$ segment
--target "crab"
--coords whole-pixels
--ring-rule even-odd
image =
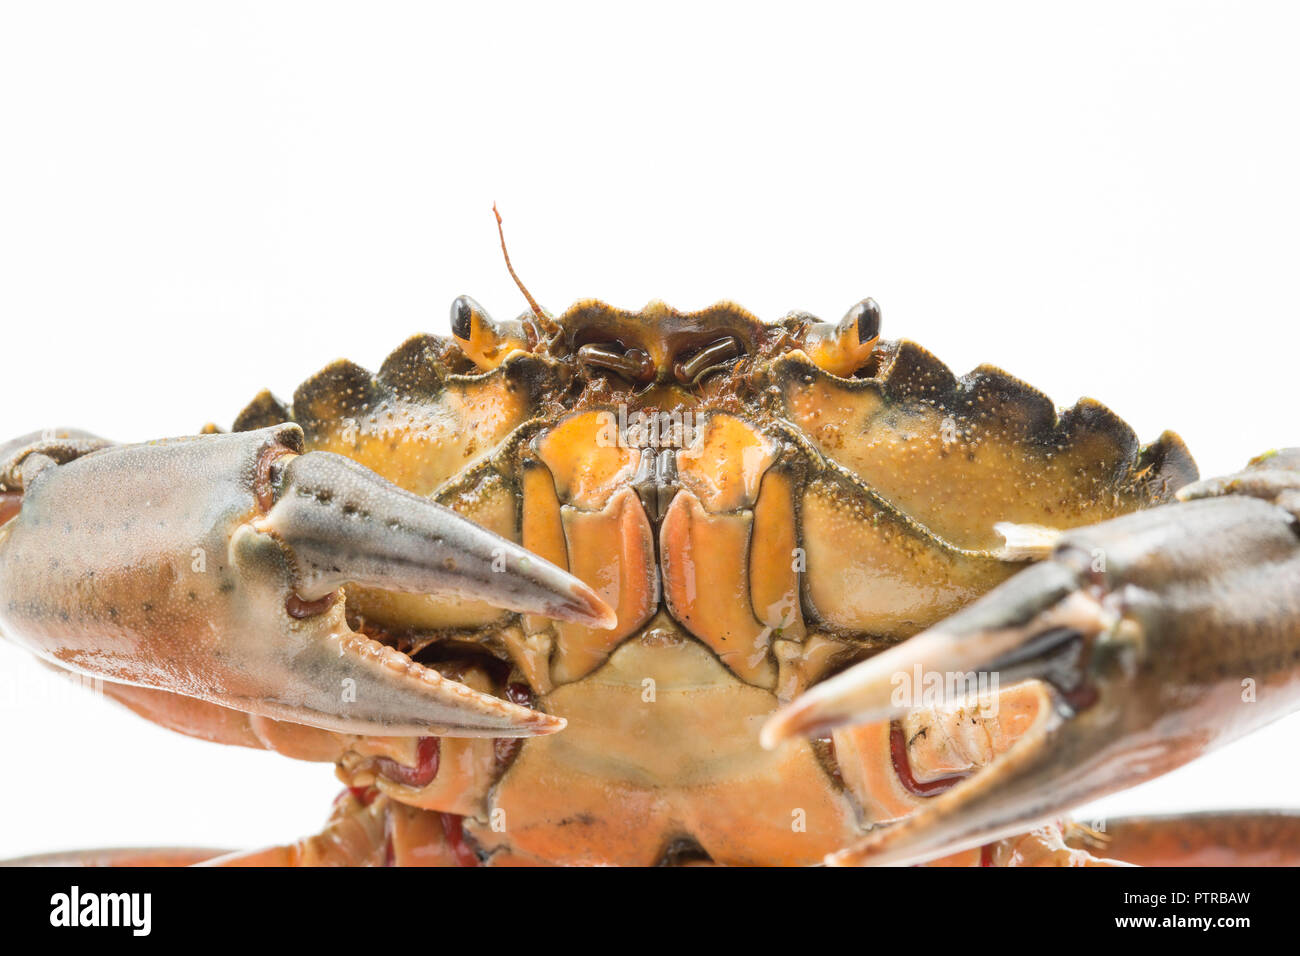
[[[631,312],[589,299],[554,318],[520,286],[531,308],[514,321],[497,321],[468,296],[451,305],[451,337],[413,336],[374,373],[340,360],[302,384],[289,404],[261,392],[225,431],[123,446],[73,429],[52,429],[0,445],[0,630],[52,666],[102,678],[104,694],[157,724],[194,737],[330,763],[345,786],[322,833],[280,846],[239,852],[95,851],[71,859],[115,863],[494,865],[565,864],[1103,864],[1119,862],[1258,862],[1295,844],[1291,815],[1225,814],[1113,823],[1103,835],[1066,821],[1069,808],[1162,774],[1295,708],[1300,694],[1300,451],[1270,453],[1234,476],[1202,482],[1183,442],[1170,432],[1143,446],[1122,419],[1090,399],[1060,413],[1044,395],[991,365],[959,377],[916,343],[881,339],[879,306],[866,298],[833,323],[800,312],[767,324],[730,302],[683,314],[658,301]]]

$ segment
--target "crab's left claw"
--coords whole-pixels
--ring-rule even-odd
[[[339,455],[303,451],[302,431],[291,424],[256,431],[114,447],[102,442],[58,452],[48,441],[5,446],[9,461],[0,460],[0,489],[14,505],[0,527],[0,629],[54,664],[108,679],[194,697],[247,713],[349,734],[514,737],[550,733],[563,728],[564,720],[470,688],[353,629],[339,588],[345,584],[491,602],[499,607],[608,628],[616,616],[586,584],[517,545]]]
[[[839,865],[917,862],[1008,836],[1072,807],[1163,774],[1300,706],[1300,539],[1291,505],[1297,485],[1256,475],[1249,481],[1197,486],[1182,497],[1218,496],[1176,503],[1063,534],[1050,560],[1025,570],[969,607],[929,630],[819,685],[772,717],[762,733],[766,745],[845,724],[887,719],[910,709],[898,675],[939,674],[932,686],[997,686],[1033,678],[1041,683],[1042,705],[1023,737],[991,763],[896,823],[872,830],[860,844],[827,858]],[[967,683],[971,671],[988,672],[984,681]],[[1250,488],[1268,488],[1268,494],[1246,496]]]

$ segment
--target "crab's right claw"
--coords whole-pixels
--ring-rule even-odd
[[[266,515],[251,523],[252,532],[271,534],[292,553],[295,595],[306,601],[320,600],[348,582],[389,590],[485,601],[501,608],[606,628],[616,626],[616,614],[588,585],[554,565],[440,505],[399,488],[353,460],[336,454],[317,452],[287,458],[273,492],[275,500]]]
[[[293,424],[251,432],[104,448],[62,464],[53,459],[7,471],[22,478],[4,490],[20,497],[17,513],[0,527],[0,625],[7,635],[58,664],[105,678],[195,696],[249,713],[350,733],[385,735],[526,736],[558,731],[564,720],[470,689],[351,629],[337,590],[343,584],[488,601],[502,608],[610,627],[615,614],[587,585],[533,554],[428,500],[402,490],[349,459],[323,452],[302,453],[302,432]]]
[[[929,859],[1011,835],[1072,807],[1163,774],[1300,706],[1300,539],[1283,478],[1255,476],[1235,483],[1195,486],[1183,498],[1220,495],[1163,506],[1064,534],[1051,559],[1023,571],[957,615],[815,687],[771,718],[762,735],[770,747],[791,736],[816,734],[843,724],[889,719],[905,712],[910,701],[896,696],[899,674],[951,675],[985,671],[983,686],[1035,679],[1042,698],[1035,718],[1011,749],[898,823],[875,828],[860,844],[827,859],[835,864],[906,863]],[[1244,496],[1256,486],[1268,488],[1268,495]]]

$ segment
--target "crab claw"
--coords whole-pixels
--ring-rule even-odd
[[[929,686],[988,687],[1035,679],[1042,693],[1037,715],[1021,738],[991,763],[898,822],[873,829],[860,844],[827,858],[832,865],[899,864],[929,859],[1014,834],[1083,803],[1161,775],[1300,706],[1300,549],[1293,515],[1282,507],[1252,498],[1228,496],[1168,505],[1065,533],[1049,561],[1027,569],[953,617],[819,685],[772,717],[762,732],[765,745],[847,724],[894,718],[909,709],[898,675],[939,674]],[[987,671],[984,681],[970,682],[971,671]]]
[[[564,720],[470,689],[351,629],[336,588],[343,583],[488,600],[506,608],[606,627],[614,614],[585,584],[516,545],[340,456],[317,452],[302,454],[302,433],[295,424],[256,431],[106,448],[73,460],[25,470],[19,513],[0,528],[0,630],[47,660],[106,679],[186,694],[242,711],[346,733],[381,735],[526,736],[557,731]]]
[[[293,557],[295,593],[306,602],[322,599],[346,582],[397,591],[484,600],[502,608],[609,629],[617,624],[617,615],[588,585],[514,543],[463,518],[447,508],[399,488],[353,460],[328,452],[314,452],[287,460],[268,514],[253,525],[257,532],[271,534],[288,547]]]

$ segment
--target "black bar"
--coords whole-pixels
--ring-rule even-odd
[[[160,939],[175,943],[238,941],[252,947],[280,940],[294,945],[393,942],[456,944],[441,934],[454,931],[461,945],[531,946],[534,933],[581,935],[623,921],[628,937],[667,942],[688,925],[707,926],[734,942],[753,931],[759,939],[776,923],[798,932],[846,933],[864,943],[916,936],[917,945],[948,945],[977,930],[993,939],[1001,925],[1029,946],[1040,932],[1042,945],[1101,936],[1181,939],[1190,933],[1225,942],[1256,930],[1281,932],[1295,919],[1295,872],[1287,869],[1096,869],[1050,872],[1012,869],[744,870],[706,868],[621,870],[335,870],[79,869],[1,869],[0,911],[8,936],[103,937]],[[143,913],[143,897],[128,911],[121,897],[101,910],[109,915],[114,905],[125,914],[117,927],[58,926],[60,896],[70,902],[74,885],[84,911],[87,896],[102,894],[149,894],[148,936],[137,935],[128,916]]]

